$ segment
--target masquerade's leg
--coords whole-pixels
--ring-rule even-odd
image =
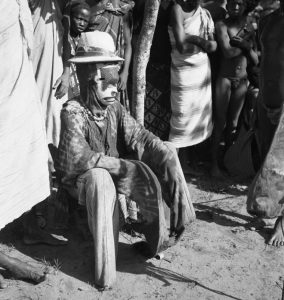
[[[118,218],[116,200],[116,192],[114,184],[110,175],[105,169],[96,168],[88,171],[80,177],[78,185],[79,185],[79,194],[81,199],[85,196],[89,227],[94,239],[95,269],[95,284],[101,287],[109,287],[115,282],[116,276],[116,248],[118,241]],[[81,195],[83,191],[86,195]],[[113,222],[113,215],[115,219]]]

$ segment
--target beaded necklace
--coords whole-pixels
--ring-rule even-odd
[[[96,122],[103,121],[107,116],[107,107],[104,111],[103,109],[100,113],[95,114],[90,110],[88,106],[84,105],[86,104],[82,102],[81,103],[85,109],[86,112],[88,116],[92,118],[93,120],[98,121]]]
[[[104,145],[105,153],[107,154],[110,148],[108,140],[108,135],[109,121],[107,117],[107,108],[100,113],[101,115],[102,116],[98,116],[94,115],[92,111],[83,103],[82,104],[85,109],[85,111],[90,118],[95,121],[98,127],[101,128],[102,128],[103,124],[99,124],[106,119],[106,126],[105,137],[101,136],[101,141]]]

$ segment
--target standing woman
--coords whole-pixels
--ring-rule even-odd
[[[52,144],[57,147],[59,142],[60,128],[60,113],[63,103],[66,101],[67,97],[62,97],[67,93],[69,82],[69,76],[63,72],[62,51],[62,39],[63,33],[61,8],[56,0],[28,0],[32,15],[34,30],[34,49],[32,59],[36,82],[39,90],[41,100],[47,135],[47,142]],[[52,160],[50,156],[49,163],[50,171],[54,171]],[[56,91],[53,87],[57,88]],[[65,1],[60,1],[61,3]]]
[[[47,159],[47,149],[44,126],[40,101],[33,73],[31,58],[32,53],[33,29],[30,11],[26,0],[0,0],[0,54],[1,60],[0,83],[0,160],[0,229],[18,217],[49,196],[49,181]]]
[[[181,149],[179,154],[182,167],[185,173],[192,173],[187,163],[187,148],[203,141],[211,135],[213,126],[212,121],[212,102],[211,79],[211,72],[209,59],[207,53],[215,52],[217,45],[213,37],[214,31],[214,24],[208,11],[200,7],[200,0],[177,0],[172,9],[169,32],[172,48],[171,59],[172,57],[171,74],[171,101],[172,115],[170,123],[171,126],[169,140],[174,144],[177,149]]]

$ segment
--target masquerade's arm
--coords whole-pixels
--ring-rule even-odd
[[[120,122],[121,129],[123,133],[126,144],[130,149],[138,154],[138,158],[149,166],[156,175],[162,186],[162,191],[164,199],[170,208],[171,208],[172,216],[171,224],[172,230],[179,230],[188,220],[191,221],[195,219],[195,213],[191,202],[190,197],[177,155],[176,150],[172,144],[163,142],[157,137],[142,126],[136,122],[136,120],[127,113],[124,107],[121,106],[122,116]]]

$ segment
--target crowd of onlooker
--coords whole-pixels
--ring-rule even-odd
[[[180,159],[184,172],[194,175],[202,174],[198,162],[198,157],[210,161],[210,172],[214,177],[223,178],[228,174],[235,176],[252,177],[258,169],[264,156],[261,152],[261,142],[255,133],[258,120],[256,108],[259,90],[259,66],[261,59],[261,48],[258,24],[267,15],[278,9],[280,5],[280,1],[219,1],[166,1],[161,5],[148,68],[147,79],[150,92],[146,94],[145,113],[145,125],[161,137],[174,143],[179,152]],[[169,90],[156,79],[152,78],[152,72],[168,84]],[[160,93],[159,99],[153,99],[152,91],[156,86]],[[167,107],[169,97],[171,108]],[[164,131],[157,129],[158,124]],[[168,137],[166,129],[170,132]],[[162,54],[160,48],[164,49]]]
[[[258,113],[257,105],[259,97],[259,73],[262,50],[261,39],[258,28],[264,17],[280,7],[280,1],[239,1],[235,0],[225,1],[175,1],[169,8],[168,26],[171,49],[171,86],[171,112],[169,140],[174,143],[179,152],[180,159],[184,172],[197,175],[201,173],[197,165],[199,151],[205,143],[205,155],[210,161],[210,172],[213,177],[223,178],[227,175],[250,177],[254,175],[259,168],[269,148],[269,143],[266,143],[267,150],[263,150],[261,133],[256,131],[260,128],[259,123],[263,122]]]
[[[147,86],[145,100],[145,127],[163,139],[171,141],[178,150],[181,163],[185,173],[200,174],[198,167],[198,146],[204,142],[208,145],[205,156],[211,161],[211,175],[222,179],[228,171],[233,175],[250,176],[254,174],[261,160],[258,154],[258,144],[252,133],[255,120],[254,110],[258,93],[258,67],[261,56],[260,45],[258,41],[258,26],[259,20],[279,7],[279,1],[226,0],[206,1],[179,1],[163,0],[160,6],[156,29],[147,70]],[[54,1],[41,1],[29,0],[35,26],[34,37],[37,46],[33,58],[34,68],[46,119],[48,142],[58,146],[60,127],[60,110],[65,101],[80,94],[75,65],[68,63],[68,59],[74,55],[80,41],[81,32],[98,30],[110,33],[113,37],[118,55],[124,58],[120,71],[118,87],[120,91],[119,99],[128,111],[132,112],[132,60],[143,21],[145,1],[115,0],[94,1],[90,0]],[[47,14],[53,15],[52,22],[47,22]],[[50,170],[54,170],[50,158]]]

